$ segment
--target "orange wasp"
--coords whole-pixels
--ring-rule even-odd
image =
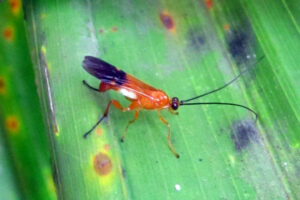
[[[168,127],[168,135],[167,139],[169,147],[173,154],[179,159],[179,156],[172,144],[170,126],[167,120],[161,115],[160,110],[167,109],[173,114],[179,114],[175,111],[181,106],[188,105],[198,105],[202,104],[211,105],[225,105],[241,107],[246,109],[254,114],[257,120],[257,113],[253,110],[245,106],[239,104],[218,102],[206,102],[186,103],[188,102],[218,91],[226,87],[238,79],[243,74],[249,70],[249,69],[244,70],[236,77],[232,80],[221,87],[198,96],[185,100],[180,100],[176,97],[171,98],[163,91],[155,88],[141,81],[110,64],[100,59],[90,56],[85,56],[83,63],[84,69],[92,75],[101,80],[101,82],[98,89],[91,86],[85,81],[82,82],[90,89],[100,92],[105,92],[111,89],[121,93],[125,98],[131,102],[128,107],[124,107],[116,100],[110,100],[103,114],[92,128],[83,135],[85,139],[108,114],[110,106],[112,105],[116,108],[124,112],[131,111],[135,112],[133,119],[129,121],[125,129],[121,138],[121,142],[123,142],[127,132],[129,125],[136,121],[139,115],[139,111],[143,109],[150,110],[156,110],[161,121],[163,123]],[[256,64],[263,58],[261,58],[254,64]]]

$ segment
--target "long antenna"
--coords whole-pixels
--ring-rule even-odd
[[[182,106],[183,104],[183,103],[191,101],[205,96],[216,92],[223,89],[228,86],[234,82],[240,77],[247,72],[253,67],[251,66],[254,66],[260,62],[264,57],[263,55],[262,57],[261,57],[252,65],[246,69],[241,72],[240,74],[230,81],[224,85],[218,88],[213,90],[200,95],[186,100],[181,100],[180,102]],[[186,103],[185,105],[187,105]]]
[[[251,112],[255,115],[255,121],[257,121],[258,115],[254,110],[250,109],[250,108],[243,105],[232,103],[215,102],[204,102],[190,103],[186,103],[180,102],[181,107],[182,106],[187,105],[222,105],[235,106],[243,108]]]

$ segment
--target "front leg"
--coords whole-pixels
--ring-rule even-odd
[[[163,117],[160,113],[160,110],[157,110],[158,114],[158,115],[160,119],[168,128],[168,139],[167,137],[169,147],[172,152],[176,157],[177,158],[179,158],[180,157],[178,153],[176,151],[172,144],[171,139],[170,125],[169,124]]]
[[[170,113],[174,115],[179,115],[179,113],[178,112],[173,110],[174,109],[169,109]]]

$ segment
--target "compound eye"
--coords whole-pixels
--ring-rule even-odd
[[[172,99],[172,103],[171,106],[173,110],[177,110],[179,105],[179,99],[177,97],[173,97]]]
[[[172,103],[172,109],[177,110],[178,108],[178,104],[176,103]]]

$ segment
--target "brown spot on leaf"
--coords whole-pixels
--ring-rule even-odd
[[[105,144],[104,147],[105,150],[108,151],[110,150],[110,145],[109,144]]]
[[[15,14],[19,13],[20,8],[21,4],[20,0],[10,0],[9,3],[13,13]]]
[[[59,133],[58,128],[56,122],[53,126],[53,130],[56,136],[60,135],[59,134],[58,131]]]
[[[100,134],[101,136],[103,132],[101,127],[97,127],[96,130],[96,134],[100,136]]]
[[[115,32],[119,29],[117,27],[113,27],[111,30],[113,32]]]
[[[14,133],[16,133],[19,129],[20,124],[18,119],[16,119],[18,118],[14,116],[10,116],[6,118],[5,122],[5,126],[8,131]]]
[[[210,10],[213,8],[213,0],[204,0],[205,2],[206,7]]]
[[[112,168],[112,164],[111,160],[109,156],[101,152],[96,155],[95,154],[94,161],[94,168],[97,173],[101,176],[109,174]]]
[[[225,24],[224,26],[224,30],[227,31],[230,29],[230,25],[229,24]]]
[[[3,77],[0,77],[0,94],[4,94],[6,90],[6,85],[5,81]]]
[[[99,29],[99,33],[102,34],[104,33],[104,30],[103,29]]]
[[[160,15],[160,19],[162,23],[165,27],[166,28],[171,31],[174,31],[175,27],[175,25],[174,21],[172,17],[169,13],[165,12],[162,12]]]
[[[4,37],[7,41],[12,41],[14,36],[14,31],[12,27],[6,27],[3,31],[2,33]]]

